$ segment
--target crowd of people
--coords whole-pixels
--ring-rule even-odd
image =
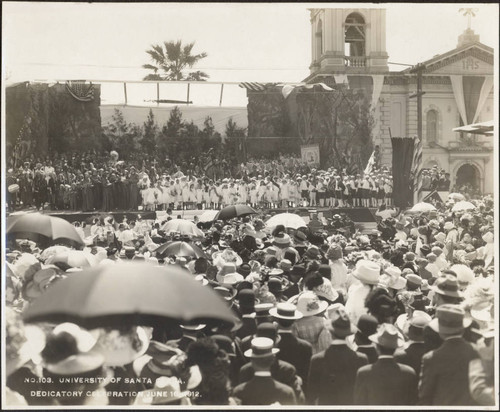
[[[392,204],[392,178],[390,170],[384,167],[368,173],[351,174],[331,167],[326,170],[312,168],[297,158],[283,155],[274,160],[252,160],[239,166],[233,175],[229,170],[225,176],[212,176],[209,170],[178,165],[168,159],[162,162],[141,160],[132,162],[120,161],[115,151],[109,156],[99,156],[94,153],[69,156],[62,155],[52,158],[27,160],[15,170],[11,168],[7,171],[8,211],[34,207],[38,210],[106,211],[147,210],[151,211],[172,209],[219,209],[225,206],[242,203],[258,208],[281,208],[305,206],[322,207],[377,207],[383,204]]]
[[[85,265],[53,259],[61,245],[44,249],[31,240],[9,239],[6,252],[6,368],[7,404],[36,406],[169,405],[411,405],[476,408],[495,405],[494,376],[495,296],[493,198],[485,197],[473,200],[476,209],[453,213],[452,199],[439,209],[417,214],[380,215],[377,229],[365,234],[344,229],[337,216],[324,227],[315,218],[306,226],[293,229],[279,225],[268,228],[266,212],[209,223],[197,223],[203,234],[191,239],[185,233],[165,231],[163,220],[115,221],[112,216],[97,218],[87,227],[76,224],[87,241],[83,253],[89,257]],[[152,265],[164,268],[166,277],[173,265],[217,295],[238,320],[233,328],[214,329],[201,324],[159,326],[118,325],[114,328],[87,330],[74,324],[24,324],[20,315],[56,283],[86,270],[86,266],[113,265],[127,261],[141,262],[145,270]],[[203,256],[161,253],[159,248],[171,240],[183,240],[202,249]],[[170,211],[164,217],[167,222],[174,217]]]

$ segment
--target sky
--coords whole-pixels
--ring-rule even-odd
[[[153,44],[174,40],[195,43],[194,53],[205,52],[209,55],[194,68],[207,72],[213,82],[300,82],[308,75],[311,56],[310,8],[339,7],[386,8],[388,62],[414,64],[455,48],[458,37],[467,26],[467,18],[458,12],[460,8],[471,7],[476,8],[476,17],[472,19],[472,27],[480,37],[481,42],[497,49],[498,39],[498,6],[494,4],[391,4],[285,3],[277,4],[265,3],[239,4],[223,3],[107,3],[81,3],[5,2],[2,13],[2,52],[3,78],[7,84],[19,81],[76,79],[99,80],[140,80],[149,72],[140,66],[151,61],[145,51]],[[192,86],[190,98],[196,102],[201,94],[206,95],[216,104],[220,96],[220,85]],[[154,99],[156,85],[128,85],[128,99],[141,99],[144,93]],[[224,91],[225,104],[237,104],[244,91],[236,86],[226,85]],[[162,87],[161,94],[167,93],[170,98],[186,98],[186,85]],[[123,85],[107,84],[103,97],[122,96]],[[405,67],[391,65],[390,70],[400,70]],[[229,97],[236,92],[234,101]]]

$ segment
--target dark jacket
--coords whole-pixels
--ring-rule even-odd
[[[423,356],[426,352],[426,347],[424,342],[413,342],[405,349],[397,350],[394,355],[394,358],[396,362],[407,365],[414,369],[417,376],[420,376],[421,365]]]
[[[371,364],[375,363],[378,358],[378,353],[374,345],[370,345],[358,345],[357,349],[355,350],[359,353],[361,353],[366,355],[368,359],[368,363]]]
[[[276,358],[275,362],[271,366],[271,370],[270,368],[272,378],[284,384],[294,388],[296,383],[296,370],[294,366],[286,362],[280,360]],[[251,363],[249,362],[240,369],[239,378],[240,383],[246,382],[250,380],[254,377],[254,370]]]
[[[269,405],[275,402],[278,402],[282,405],[296,405],[296,400],[294,392],[292,388],[284,384],[279,382],[271,377],[266,377],[254,376],[252,379],[237,386],[233,389],[232,396],[240,399],[243,405]]]
[[[295,336],[294,334],[285,332],[279,333],[281,339],[276,346],[281,350],[277,355],[278,359],[289,363],[295,367],[298,375],[302,378],[303,384],[302,386],[305,390],[312,354],[312,345],[308,342]]]
[[[417,391],[418,379],[413,369],[406,365],[397,363],[392,357],[388,358],[384,357],[377,360],[374,364],[365,366],[359,369],[357,374],[354,392],[354,402],[358,405],[415,405],[417,401]]]
[[[331,405],[350,405],[354,403],[354,385],[357,371],[361,367],[369,363],[366,355],[355,352],[345,344],[337,345],[332,343],[325,351],[318,353],[312,357],[308,380],[307,391],[306,397],[308,404]]]
[[[477,404],[470,395],[469,386],[469,361],[480,357],[471,344],[467,342],[461,337],[445,340],[439,348],[424,355],[422,359],[422,366],[419,387],[419,404],[424,405],[469,406],[475,406]]]

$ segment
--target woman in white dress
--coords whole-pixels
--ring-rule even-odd
[[[233,182],[232,181],[229,185],[228,192],[228,200],[230,205],[234,205],[234,204],[238,203],[239,196],[237,184]]]
[[[289,205],[290,197],[290,186],[286,177],[284,177],[281,182],[280,189],[280,200],[279,198],[282,207],[286,209]]]
[[[229,199],[230,195],[228,179],[223,179],[222,184],[220,188],[220,191],[222,199],[222,207],[228,206],[230,204],[230,200]]]
[[[162,179],[161,184],[160,186],[162,191],[161,200],[161,204],[162,210],[166,210],[169,208],[171,201],[170,188],[170,184],[168,180],[166,179]]]
[[[190,189],[189,185],[190,183],[187,178],[188,177],[185,177],[181,178],[181,185],[182,193],[181,197],[182,205],[182,210],[186,210],[190,201]]]
[[[196,202],[196,193],[195,184],[193,181],[189,181],[188,184],[188,202],[187,209],[190,210],[194,209],[194,206]]]
[[[172,194],[174,199],[174,208],[177,209],[181,209],[182,207],[182,187],[179,178],[176,178],[175,183],[173,186]]]
[[[258,187],[258,192],[259,206],[262,208],[268,207],[267,206],[268,199],[267,194],[267,187],[264,181],[265,180],[261,180]]]
[[[246,182],[244,181],[240,181],[238,191],[239,198],[239,202],[243,204],[247,204],[248,202],[248,186]]]
[[[277,184],[271,180],[269,183],[269,193],[270,197],[271,205],[270,207],[275,208],[279,207],[278,206],[280,189],[278,185],[279,183]]]
[[[249,185],[249,191],[250,203],[252,207],[257,207],[259,202],[258,193],[258,188],[257,183],[254,179]]]

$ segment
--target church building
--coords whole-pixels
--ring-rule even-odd
[[[450,174],[451,186],[467,184],[473,185],[482,193],[493,193],[494,184],[493,161],[493,137],[452,131],[457,127],[494,119],[494,92],[493,85],[494,59],[493,48],[483,44],[471,28],[469,19],[469,27],[459,35],[456,48],[434,56],[423,62],[422,83],[422,134],[423,168],[431,168],[436,165]],[[386,46],[386,9],[369,9],[323,8],[310,10],[312,53],[309,76],[303,81],[307,83],[323,83],[327,85],[346,84],[351,88],[365,88],[370,90],[373,114],[375,122],[372,134],[374,145],[379,145],[382,164],[390,166],[392,161],[391,137],[412,137],[418,134],[417,98],[413,96],[417,90],[417,75],[410,67],[401,71],[390,71],[388,66],[389,56]]]

